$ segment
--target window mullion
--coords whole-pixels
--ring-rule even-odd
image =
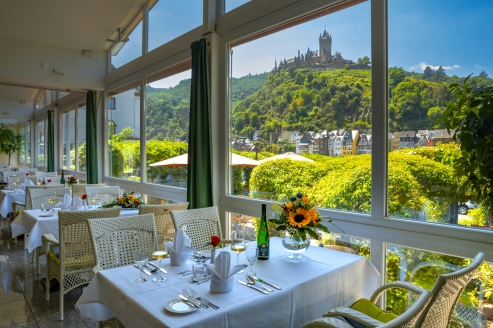
[[[146,146],[146,90],[147,78],[143,77],[141,80],[140,95],[140,179],[141,183],[146,183],[147,181]]]
[[[383,219],[387,213],[387,160],[388,118],[387,110],[388,106],[388,86],[387,69],[388,65],[387,46],[387,0],[373,0],[371,3],[371,50],[372,71],[372,173],[371,215],[373,219]]]

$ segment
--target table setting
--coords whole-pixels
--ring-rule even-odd
[[[238,257],[229,247],[214,250],[218,253],[214,259],[205,256],[208,252],[190,252],[186,234],[179,232],[176,236],[176,245],[170,243],[165,246],[171,256],[172,251],[183,250],[182,262],[171,263],[170,256],[161,259],[161,264],[151,260],[140,266],[128,266],[99,271],[88,286],[76,305],[77,310],[82,317],[100,321],[107,320],[116,316],[125,326],[154,327],[158,326],[173,327],[209,327],[245,325],[259,327],[299,327],[304,323],[325,313],[327,309],[348,304],[362,297],[369,297],[380,281],[380,274],[366,258],[318,247],[311,247],[306,250],[302,262],[288,258],[280,238],[271,238],[269,261],[249,261],[246,256],[241,256],[237,265],[231,265],[231,256]],[[244,242],[245,254],[249,251],[254,255],[258,255],[256,241]],[[134,282],[143,272],[147,281],[139,283]],[[151,280],[163,274],[167,280]],[[249,265],[249,272],[237,273]],[[151,271],[151,267],[164,269]]]

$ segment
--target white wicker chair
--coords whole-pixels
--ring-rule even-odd
[[[368,327],[389,328],[411,328],[414,324],[429,302],[431,298],[430,292],[415,285],[404,282],[393,282],[395,283],[390,283],[377,289],[372,296],[372,300],[375,295],[377,295],[375,301],[384,289],[389,288],[397,287],[406,289],[420,296],[417,299],[406,311],[396,318],[386,323],[381,322],[353,309],[344,307],[340,307],[330,311],[321,318],[314,320],[302,327],[305,328],[352,328],[353,326],[344,321],[338,319],[337,316],[342,316],[354,320],[363,324]]]
[[[91,200],[92,196],[97,194],[98,196],[99,201],[105,203],[110,203],[116,200],[120,197],[120,190],[118,186],[109,186],[105,187],[85,187],[85,193],[87,194],[89,202]]]
[[[44,177],[49,176],[56,176],[58,175],[57,172],[51,172],[41,171],[37,171],[36,170],[35,175]]]
[[[106,209],[75,211],[59,211],[59,241],[51,234],[45,234],[42,236],[43,250],[46,256],[46,300],[50,300],[50,281],[53,277],[58,281],[60,286],[59,299],[59,310],[60,320],[64,319],[64,305],[63,307],[64,294],[77,287],[89,283],[93,276],[93,269],[96,264],[93,247],[90,236],[87,223],[87,219],[119,217],[121,208],[110,208]],[[50,246],[52,245],[58,246],[59,250],[59,254],[58,259]]]
[[[88,222],[91,239],[95,251],[96,265],[93,270],[95,272],[112,268],[130,265],[134,264],[133,254],[136,249],[148,249],[150,257],[154,247],[155,225],[154,214],[145,214],[126,217],[120,217],[100,219],[89,219]]]
[[[164,242],[169,241],[173,241],[176,232],[170,211],[175,210],[187,210],[189,203],[185,202],[183,203],[172,204],[162,205],[139,205],[139,214],[146,214],[153,213],[155,217],[156,225],[156,230],[158,246],[159,249],[164,249]]]
[[[431,291],[431,296],[430,301],[419,316],[415,320],[414,325],[400,326],[390,325],[395,319],[384,325],[374,327],[396,328],[401,327],[430,328],[448,328],[450,323],[455,306],[468,283],[472,280],[476,273],[484,258],[484,253],[478,253],[470,265],[455,272],[440,275]],[[360,312],[346,308],[338,308],[331,311],[323,316],[331,317],[340,315],[345,316],[347,312],[354,316],[354,312],[358,313],[361,317],[359,321],[368,326],[364,321],[369,318]],[[377,289],[373,294],[370,300],[375,303],[380,295],[389,288],[400,287],[399,284],[407,284],[414,287],[410,283],[399,282],[393,282],[385,285]],[[305,327],[334,327],[329,325],[309,326]]]
[[[73,184],[72,187],[72,195],[75,196],[82,197],[82,195],[86,193],[85,187],[106,187],[106,184],[104,183],[102,184]]]
[[[191,240],[191,246],[197,250],[205,250],[212,249],[212,245],[210,245],[210,239],[213,234],[221,238],[221,230],[217,206],[212,207],[189,210],[175,210],[171,211],[171,214],[175,228],[175,230],[184,230]]]
[[[48,183],[47,181],[50,180],[49,185],[60,185],[61,183],[61,176],[45,176],[44,179],[45,183]]]

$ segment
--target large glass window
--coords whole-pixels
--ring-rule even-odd
[[[141,56],[142,56],[142,21],[137,24],[137,25],[128,37],[128,41],[121,43],[117,44],[116,48],[111,52],[111,63],[112,69],[116,69]]]
[[[139,84],[135,83],[133,87],[108,93],[108,96],[115,98],[115,109],[108,109],[108,168],[109,176],[112,177],[130,180],[140,181],[140,140],[141,136],[140,125],[140,88],[136,86]]]
[[[456,271],[470,264],[471,260],[418,249],[389,244],[386,250],[387,254],[386,259],[386,282],[403,281],[412,283],[431,291],[439,275]],[[493,296],[492,292],[493,284],[492,276],[493,265],[484,262],[478,272],[477,276],[468,284],[460,297],[455,309],[451,327],[490,327],[493,323],[493,317],[490,317],[493,306]],[[413,295],[398,289],[390,289],[386,295],[386,305],[387,311],[397,314],[403,313],[414,300]]]
[[[146,132],[147,182],[177,187],[186,188],[187,184],[187,156],[177,157],[187,153],[188,143],[190,104],[190,88],[191,70],[180,73],[170,76],[148,84],[146,90]],[[164,159],[168,162],[160,164]]]
[[[26,149],[25,145],[26,135],[26,130],[25,126],[21,126],[20,128],[19,126],[19,134],[21,135],[22,139],[21,149],[19,150],[18,154],[19,160],[19,164],[21,165],[25,165],[26,163]]]
[[[449,2],[445,7],[442,3],[423,0],[412,1],[389,0],[389,33],[389,116],[388,215],[393,217],[432,222],[468,226],[486,230],[490,225],[486,210],[477,204],[477,195],[471,190],[461,190],[463,179],[454,172],[454,159],[461,156],[457,143],[447,131],[441,119],[447,103],[452,97],[447,86],[453,83],[460,83],[472,73],[470,82],[476,85],[493,85],[493,81],[486,72],[493,72],[493,63],[489,55],[493,49],[493,38],[489,32],[492,28],[493,3],[489,1],[476,1],[469,3],[458,1]]]
[[[38,167],[42,167],[46,166],[45,159],[45,152],[46,135],[45,133],[46,129],[47,121],[45,118],[44,120],[38,121],[37,124],[37,134],[36,138],[37,144],[37,158],[36,163]]]
[[[31,125],[29,122],[29,124],[25,126],[25,160],[26,166],[30,166],[31,164]]]
[[[357,212],[370,212],[371,200],[371,117],[370,2],[365,2],[232,48],[231,54],[230,131],[232,159],[230,193],[244,197],[279,200],[285,200],[300,192],[308,196],[317,206]],[[250,164],[249,159],[259,160]]]
[[[69,111],[62,114],[62,138],[63,142],[62,157],[62,165],[63,169],[70,170],[75,170],[75,153],[76,149],[75,138],[75,129],[76,125],[75,118],[75,107]]]
[[[149,23],[148,52],[181,35],[201,25],[203,18],[203,0],[174,1],[170,0],[159,0],[149,12]]]
[[[77,131],[78,139],[77,137],[78,143],[77,151],[78,157],[78,165],[77,170],[80,172],[86,172],[86,106],[84,105],[78,108],[77,113],[77,127],[78,127]]]

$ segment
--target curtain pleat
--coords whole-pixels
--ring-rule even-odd
[[[212,165],[211,121],[210,83],[210,76],[206,40],[202,39],[191,44],[192,60],[192,72],[191,85],[190,108],[188,163],[187,192],[187,198],[190,209],[200,208],[213,206]]]
[[[97,110],[95,102],[94,91],[88,91],[86,97],[86,161],[87,183],[90,184],[98,184],[98,162],[97,158],[98,154],[97,149]]]
[[[54,130],[53,111],[50,110],[46,113],[48,114],[47,139],[47,144],[45,158],[47,165],[47,171],[49,172],[53,172],[55,171],[55,167],[54,162],[55,164],[54,147]]]

